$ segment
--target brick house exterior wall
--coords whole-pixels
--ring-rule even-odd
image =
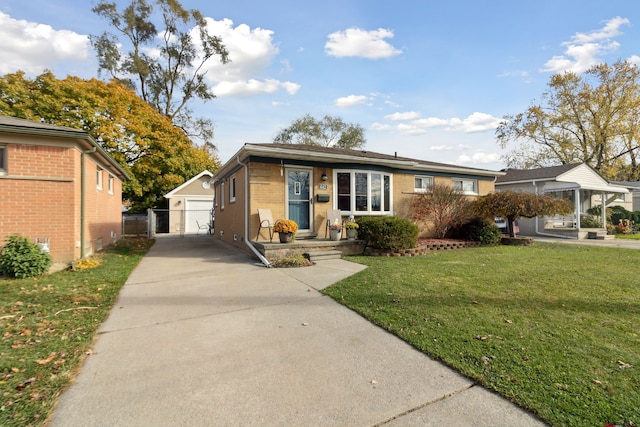
[[[428,162],[362,151],[280,144],[247,144],[214,174],[215,210],[215,237],[248,252],[247,241],[269,240],[267,229],[260,229],[257,208],[271,208],[274,220],[287,218],[287,171],[291,169],[307,170],[311,174],[312,200],[310,206],[311,228],[307,234],[323,238],[325,234],[327,210],[337,209],[335,181],[337,171],[375,171],[392,177],[391,203],[392,211],[371,213],[353,212],[342,212],[345,217],[351,213],[357,217],[365,215],[393,215],[410,218],[414,189],[414,179],[416,175],[433,176],[436,183],[451,183],[454,178],[470,179],[476,181],[476,197],[493,192],[495,178],[503,173]],[[421,226],[423,235],[428,235],[430,231],[428,224]],[[232,200],[230,190],[235,181],[235,199]],[[318,200],[318,195],[328,196],[328,201],[322,202]]]
[[[22,235],[32,240],[49,238],[50,252],[54,262],[70,262],[91,254],[121,237],[122,182],[129,177],[116,162],[108,156],[86,132],[14,118],[0,116],[0,147],[4,152],[4,165],[0,165],[0,193],[2,197],[0,213],[0,245],[4,244],[7,237],[14,234]],[[98,170],[102,177],[102,189],[97,186]],[[81,212],[84,204],[84,219]]]

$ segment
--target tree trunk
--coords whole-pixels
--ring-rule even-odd
[[[509,235],[511,238],[515,238],[516,237],[515,228],[515,219],[513,218],[507,218],[508,222],[509,231]]]

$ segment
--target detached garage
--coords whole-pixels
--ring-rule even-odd
[[[214,196],[213,187],[209,184],[213,174],[206,170],[199,174],[168,193],[164,197],[168,199],[169,211],[169,233],[174,234],[206,234],[211,233],[213,225],[213,216]]]

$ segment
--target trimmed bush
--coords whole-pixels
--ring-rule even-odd
[[[48,271],[52,261],[49,253],[41,251],[36,243],[32,242],[24,236],[16,235],[12,235],[7,238],[7,242],[0,252],[0,269],[6,276],[17,278],[25,278],[38,276]]]
[[[365,240],[368,246],[377,249],[398,251],[399,250],[415,248],[417,246],[419,230],[417,226],[407,219],[391,216],[374,216],[370,217],[362,217],[357,220],[359,226],[358,231],[358,235],[359,239]]]
[[[494,223],[483,218],[474,218],[469,221],[454,229],[451,236],[460,239],[480,242],[484,244],[492,244],[500,242],[502,237],[502,232]]]

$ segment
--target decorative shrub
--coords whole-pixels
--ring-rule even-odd
[[[588,214],[584,214],[580,216],[580,227],[583,228],[600,228],[602,225],[601,220],[600,218],[593,215]]]
[[[273,231],[280,233],[296,233],[298,230],[298,225],[295,221],[287,219],[278,220],[273,227]]]
[[[399,250],[415,248],[417,245],[419,231],[417,226],[407,219],[390,216],[375,216],[373,217],[362,217],[357,220],[359,227],[358,235],[360,239],[365,240],[368,246],[377,249],[398,251]]]
[[[25,278],[38,276],[48,271],[52,261],[49,253],[41,251],[36,243],[32,242],[24,236],[16,235],[12,235],[7,238],[7,242],[0,252],[0,269],[6,276],[17,278]]]
[[[452,237],[467,240],[475,241],[487,244],[492,244],[500,242],[502,237],[502,232],[495,224],[495,223],[482,218],[474,218],[469,221],[456,228],[452,233]]]

